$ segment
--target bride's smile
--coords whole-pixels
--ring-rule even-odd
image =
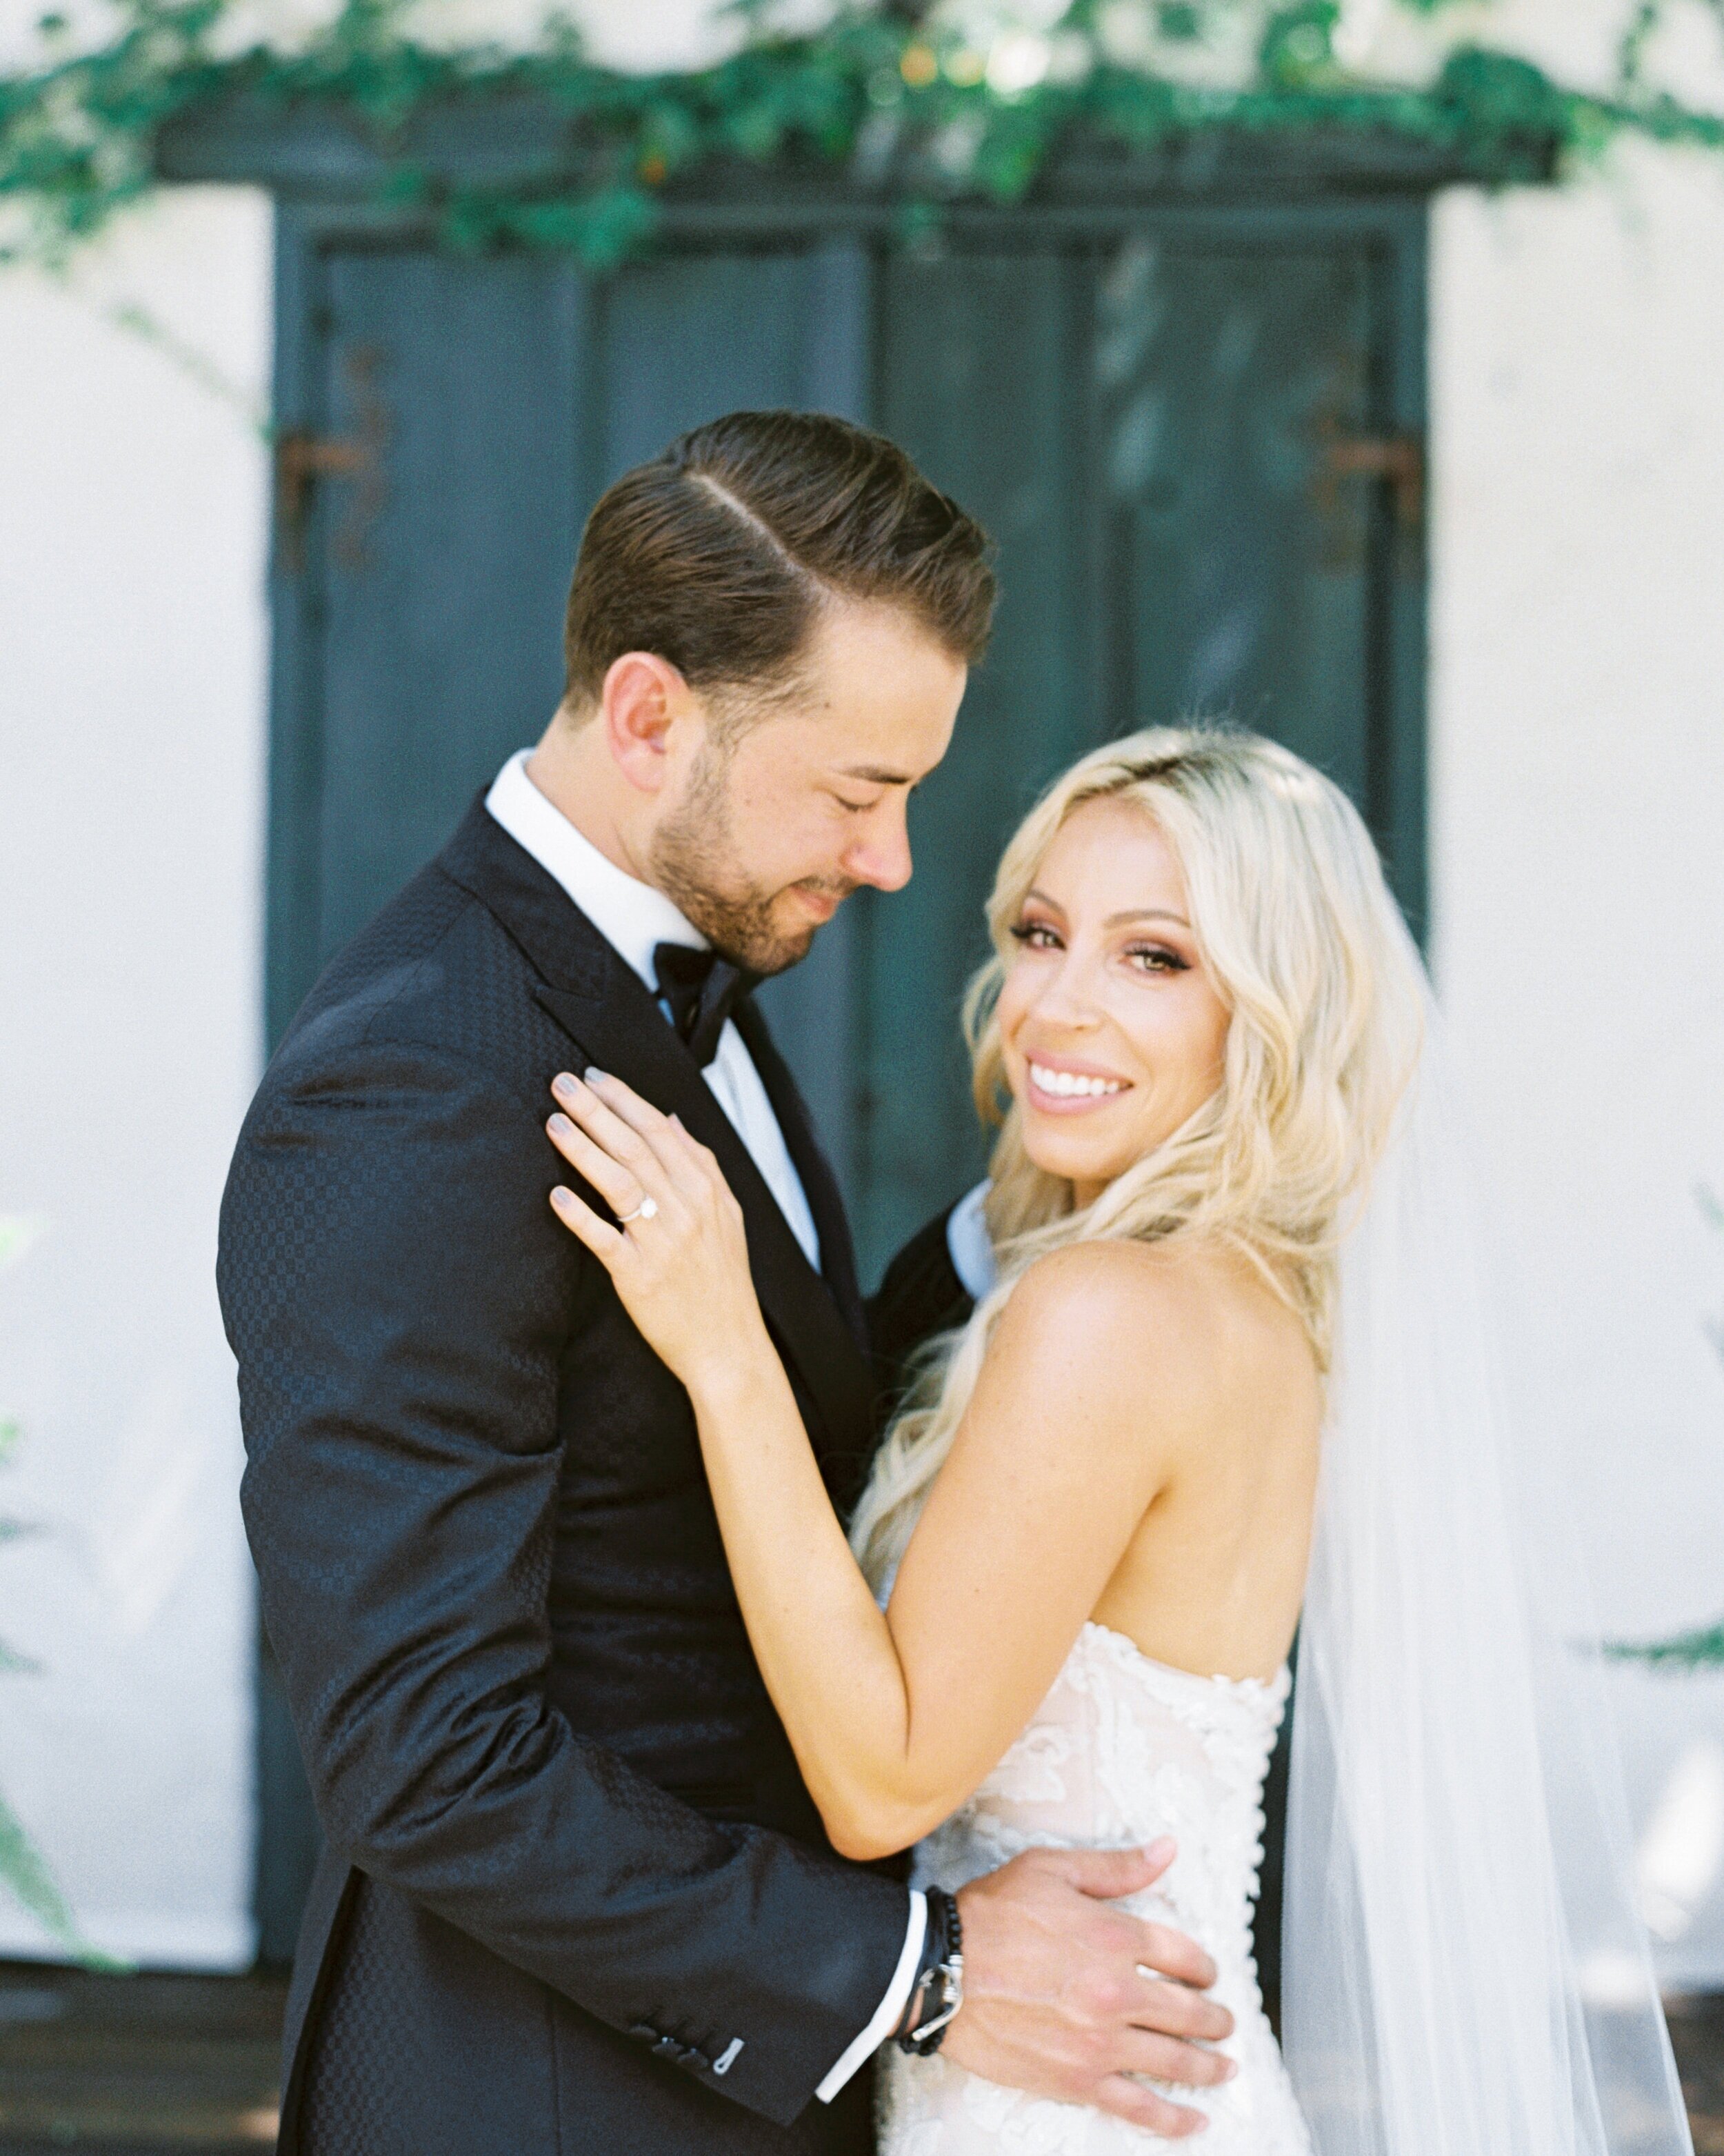
[[[1078,1205],[1088,1204],[1116,1175],[1162,1144],[1209,1099],[1220,1082],[1229,1019],[1194,932],[1179,858],[1157,824],[1137,805],[1104,797],[1074,810],[1051,844],[1012,932],[1018,948],[1000,992],[998,1014],[1007,1081],[1021,1112],[1024,1147],[1037,1166],[1071,1181]]]

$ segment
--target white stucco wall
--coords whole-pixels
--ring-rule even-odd
[[[1619,153],[1602,174],[1559,192],[1451,195],[1437,204],[1433,232],[1432,845],[1436,967],[1479,1122],[1496,1240],[1509,1263],[1516,1388],[1572,1461],[1606,1625],[1629,1637],[1656,1636],[1724,1614],[1724,1362],[1702,1328],[1724,1312],[1724,1235],[1703,1221],[1695,1186],[1724,1190],[1724,163],[1697,154]],[[1671,1980],[1724,1985],[1724,1680],[1623,1673],[1613,1684],[1624,1722],[1645,1888]]]
[[[234,1131],[255,1078],[259,1045],[266,457],[254,424],[114,311],[139,307],[255,401],[268,366],[269,224],[266,205],[250,195],[192,190],[126,221],[65,288],[18,270],[0,275],[0,1212],[37,1216],[38,1240],[0,1280],[0,1406],[23,1424],[22,1450],[0,1481],[0,1509],[49,1524],[44,1537],[0,1548],[0,1637],[40,1659],[44,1675],[0,1678],[0,1787],[44,1851],[89,1933],[105,1948],[157,1964],[240,1965],[250,1957],[252,1594],[234,1497],[240,1459],[232,1378],[213,1286],[216,1204]],[[44,1936],[0,1893],[0,1954],[39,1951]]]

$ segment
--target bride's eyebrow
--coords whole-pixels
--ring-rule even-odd
[[[1189,931],[1191,924],[1185,917],[1168,909],[1151,907],[1125,910],[1106,917],[1103,926],[1111,929],[1133,921],[1162,919]],[[1024,903],[1037,902],[1063,917],[1065,911],[1057,902],[1039,890],[1033,888],[1025,894]]]

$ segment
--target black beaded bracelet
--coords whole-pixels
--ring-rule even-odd
[[[915,2056],[930,2056],[939,2050],[947,2028],[963,2002],[963,1966],[962,1922],[955,1898],[940,1887],[926,1889],[926,1923],[922,1953],[906,2007],[895,2038],[900,2050]]]

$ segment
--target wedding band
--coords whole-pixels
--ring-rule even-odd
[[[629,1214],[618,1216],[618,1224],[627,1224],[634,1220],[655,1217],[659,1210],[655,1200],[649,1194],[644,1197],[640,1205]]]

